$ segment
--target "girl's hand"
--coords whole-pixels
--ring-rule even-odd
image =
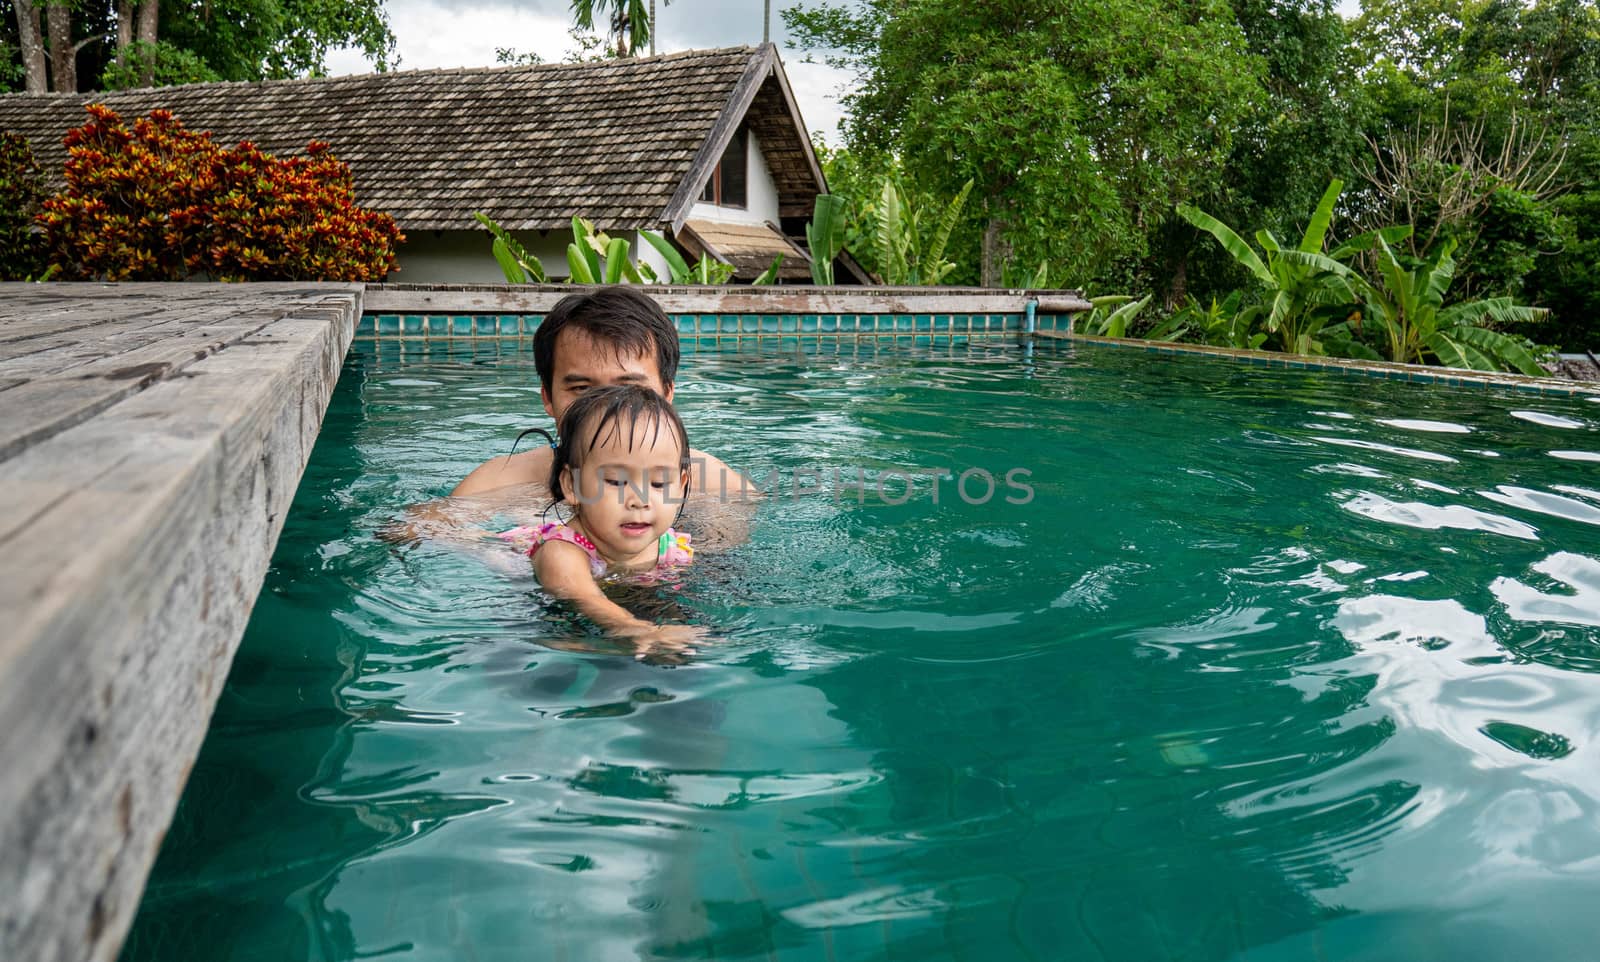
[[[685,625],[652,625],[642,623],[638,626],[619,632],[635,646],[635,658],[639,660],[658,659],[677,664],[683,663],[688,655],[696,653],[695,646],[706,637],[708,631],[704,627]]]

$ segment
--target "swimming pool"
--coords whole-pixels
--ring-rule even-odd
[[[781,487],[761,508],[751,542],[705,555],[679,598],[634,600],[717,628],[720,640],[679,668],[636,663],[548,608],[526,578],[454,546],[391,549],[373,536],[400,506],[438,493],[500,448],[538,405],[526,341],[361,342],[350,356],[267,582],[125,950],[124,959],[1589,958],[1600,890],[1600,403],[1499,390],[1458,390],[1056,341],[889,348],[876,340],[687,350],[677,398],[695,443]],[[998,481],[992,498],[973,472],[964,492],[926,469],[986,472]]]

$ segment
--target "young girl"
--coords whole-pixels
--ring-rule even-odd
[[[689,626],[658,626],[638,618],[604,595],[597,580],[611,573],[645,573],[648,579],[693,560],[690,536],[672,529],[688,493],[690,448],[685,428],[668,400],[653,390],[629,384],[591,389],[572,402],[561,418],[548,485],[557,506],[566,503],[573,513],[567,522],[520,527],[499,535],[527,551],[541,585],[549,592],[574,603],[583,614],[607,630],[637,640],[641,657],[656,648],[680,649],[703,633]]]

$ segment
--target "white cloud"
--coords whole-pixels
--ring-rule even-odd
[[[385,5],[396,37],[401,70],[491,66],[495,65],[497,47],[536,53],[548,61],[559,61],[569,46],[569,16],[489,3],[453,3],[430,0],[391,0]],[[337,75],[369,72],[373,67],[356,50],[344,49],[329,53],[328,62],[329,74]]]

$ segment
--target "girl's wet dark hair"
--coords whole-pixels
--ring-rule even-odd
[[[665,428],[674,434],[680,448],[680,471],[687,471],[690,463],[690,449],[685,426],[669,401],[656,391],[637,385],[616,385],[596,388],[584,392],[568,407],[560,421],[548,485],[552,497],[558,502],[566,499],[560,478],[567,468],[578,469],[589,450],[612,432],[621,432],[631,451],[635,429],[642,421],[657,432]],[[537,433],[549,435],[538,429],[532,429]]]

